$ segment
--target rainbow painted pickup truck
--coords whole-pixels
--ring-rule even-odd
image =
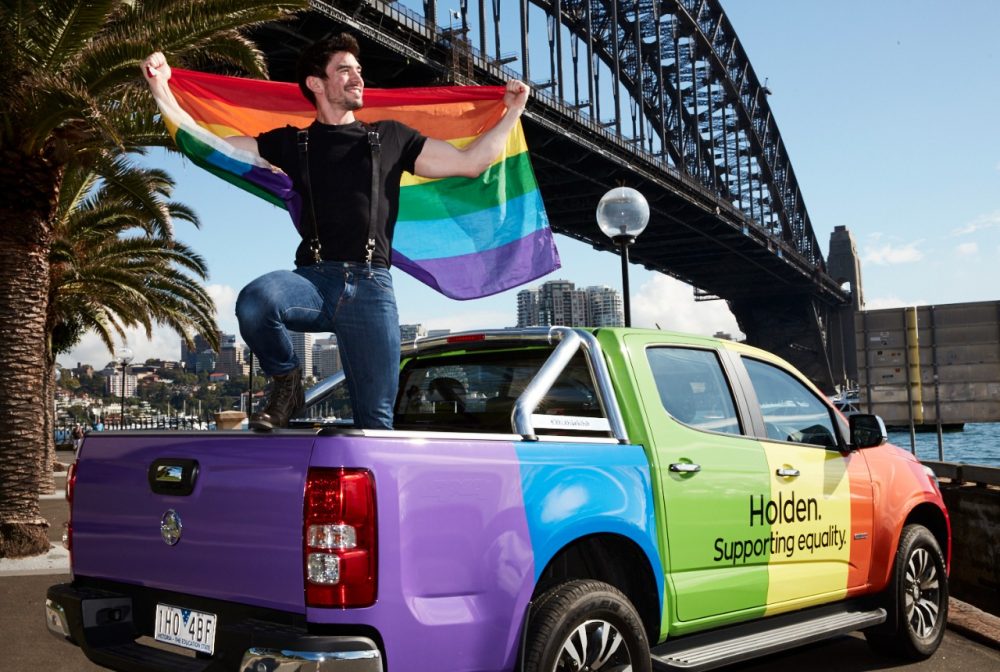
[[[853,631],[862,631],[874,649],[916,660],[933,655],[943,636],[948,600],[950,525],[936,480],[913,456],[885,442],[884,427],[875,415],[844,417],[790,365],[765,352],[732,342],[641,329],[554,328],[466,333],[420,340],[403,350],[394,431],[359,431],[344,419],[342,380],[328,380],[309,391],[310,411],[291,428],[266,434],[233,431],[100,433],[87,438],[70,478],[72,582],[49,588],[45,615],[51,631],[81,647],[92,661],[117,670],[272,671],[705,670]]]

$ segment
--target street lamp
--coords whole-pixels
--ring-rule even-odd
[[[125,403],[126,373],[128,365],[133,361],[133,353],[131,349],[127,347],[123,347],[117,351],[116,360],[122,367],[121,394],[120,426],[124,430],[125,414]]]
[[[627,187],[617,187],[609,191],[601,198],[596,211],[597,222],[602,231],[606,235],[620,247],[621,254],[625,327],[631,327],[630,298],[628,275],[628,248],[644,230],[649,220],[649,208],[647,200],[637,190]]]

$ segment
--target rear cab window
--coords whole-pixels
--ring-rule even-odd
[[[395,406],[394,428],[404,430],[458,431],[512,433],[511,417],[515,402],[536,375],[552,351],[546,347],[497,351],[477,351],[419,356],[406,362],[401,371],[399,390]],[[576,354],[538,406],[534,414],[538,433],[573,434],[577,431],[585,431],[593,437],[595,429],[605,437],[607,424],[586,359],[581,352]]]

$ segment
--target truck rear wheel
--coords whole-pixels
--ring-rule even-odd
[[[896,554],[889,606],[896,611],[896,632],[889,633],[874,631],[865,633],[869,646],[879,652],[899,656],[912,660],[926,659],[935,652],[944,636],[948,607],[948,585],[944,558],[936,539],[927,528],[920,525],[909,525],[904,528]]]
[[[574,580],[556,586],[539,598],[531,613],[523,656],[525,672],[580,672],[585,670],[651,672],[649,645],[641,619],[629,600],[617,589],[605,583],[591,580]]]

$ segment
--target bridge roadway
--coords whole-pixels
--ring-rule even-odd
[[[739,665],[723,668],[731,672],[817,672],[868,671],[888,669],[918,672],[963,672],[983,670],[1000,670],[1000,619],[953,601],[951,626],[939,651],[928,661],[905,665],[871,652],[861,636],[857,634]],[[104,669],[91,663],[77,647],[58,640],[48,633],[44,620],[44,600],[48,586],[71,580],[66,570],[24,569],[11,568],[6,560],[0,571],[0,667],[18,672],[32,670],[49,670],[61,672],[91,672]],[[42,514],[51,523],[49,539],[58,544],[68,510],[64,500],[52,497],[41,500]],[[426,672],[416,667],[409,671],[394,667],[392,672]]]
[[[786,357],[828,393],[845,376],[831,367],[841,347],[833,335],[839,332],[840,311],[850,296],[828,272],[766,97],[769,92],[758,80],[717,0],[627,3],[535,0],[505,3],[504,30],[496,34],[495,55],[483,36],[495,27],[470,14],[468,30],[436,28],[437,22],[396,3],[355,0],[315,0],[311,11],[291,22],[262,28],[254,36],[268,55],[272,79],[294,81],[294,62],[304,45],[327,34],[347,30],[361,37],[363,66],[370,86],[391,87],[456,83],[495,84],[523,73],[520,63],[529,59],[535,94],[526,112],[524,126],[543,199],[554,231],[610,252],[616,249],[596,225],[594,213],[601,195],[620,183],[639,189],[651,203],[651,223],[630,251],[631,261],[687,281],[705,296],[727,300],[749,342]],[[532,47],[545,52],[545,45],[528,39],[523,16],[529,16],[533,37],[545,36],[545,17],[561,25],[560,39],[549,40],[549,72],[538,57],[525,59]],[[605,85],[570,94],[568,82],[601,78]],[[620,96],[611,96],[611,81],[621,81]],[[569,47],[584,54],[569,60]]]

